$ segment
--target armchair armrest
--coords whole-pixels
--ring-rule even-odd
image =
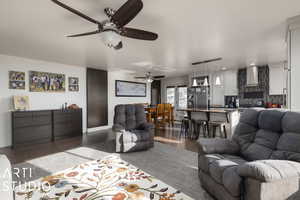
[[[114,124],[112,128],[113,131],[115,132],[119,132],[125,130],[125,127],[121,126],[123,125],[118,124]]]
[[[243,164],[243,165],[238,166],[237,171],[240,176],[252,178],[258,180],[262,182],[271,182],[280,180],[293,177],[299,177],[300,175],[300,163],[291,161],[283,160],[261,160],[259,161],[255,161]]]
[[[147,131],[154,128],[154,125],[151,123],[146,122],[141,124],[140,124],[137,129],[140,130],[147,130]]]
[[[240,150],[240,149],[239,145],[235,142],[231,140],[225,139],[221,139],[217,138],[215,139],[200,139],[199,144],[199,154],[219,154],[217,153],[224,154],[238,154]]]

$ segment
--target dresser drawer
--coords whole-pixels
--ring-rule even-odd
[[[34,143],[38,141],[51,141],[52,135],[51,125],[46,125],[44,126],[28,127],[16,129],[14,133],[14,143],[18,145],[19,144]]]
[[[44,115],[36,114],[32,114],[31,116],[23,117],[15,117],[13,120],[13,127],[15,128],[19,128],[33,126],[46,125],[50,125],[52,122],[52,115],[50,114],[42,114]]]

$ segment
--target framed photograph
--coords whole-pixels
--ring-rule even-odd
[[[65,82],[66,82],[64,74],[58,74],[54,73],[42,72],[30,71],[29,79],[30,85],[29,84],[30,92],[65,92]]]
[[[115,95],[118,97],[146,97],[147,95],[147,87],[146,83],[132,82],[128,81],[116,80],[115,85]]]
[[[69,77],[69,91],[74,92],[78,92],[79,90],[79,78],[75,77]]]
[[[25,72],[11,71],[9,71],[9,89],[14,89],[25,90]]]
[[[27,96],[14,96],[13,99],[14,105],[14,109],[17,110],[29,110],[29,97]]]

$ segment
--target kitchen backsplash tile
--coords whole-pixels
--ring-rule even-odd
[[[238,73],[238,88],[239,92],[238,96],[240,100],[240,105],[243,106],[243,105],[250,106],[256,106],[260,104],[262,100],[264,103],[268,101],[269,91],[269,67],[267,66],[258,66],[258,78],[259,82],[257,86],[247,86],[247,69],[245,68],[239,70]]]

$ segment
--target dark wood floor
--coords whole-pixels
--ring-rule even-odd
[[[6,148],[0,148],[0,154],[4,154],[8,157],[12,164],[15,164],[23,162],[36,158],[56,153],[65,151],[71,149],[84,146],[90,146],[95,145],[101,143],[109,143],[110,138],[111,131],[108,130],[86,135],[82,137],[77,137],[59,140],[52,143],[39,144],[21,147],[14,149],[8,147]],[[173,128],[166,127],[162,128],[155,128],[155,141],[171,145],[177,148],[184,149],[196,152],[198,151],[198,146],[196,141],[179,137],[181,131],[177,128]],[[114,148],[109,144],[111,146],[107,146],[107,150]]]

